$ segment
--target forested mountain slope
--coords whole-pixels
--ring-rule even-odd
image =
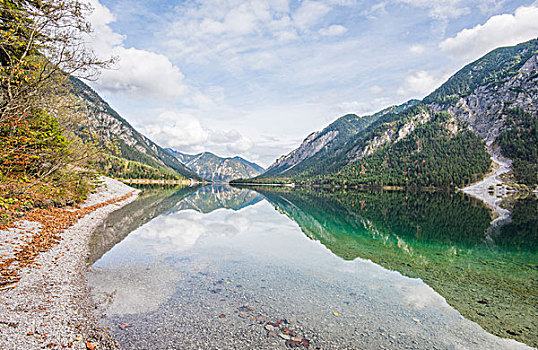
[[[197,175],[189,169],[175,157],[171,155],[162,148],[136,130],[101,98],[93,89],[79,79],[71,78],[72,92],[80,100],[83,110],[81,114],[87,116],[79,124],[78,134],[84,139],[96,143],[99,148],[104,150],[104,154],[99,160],[97,166],[107,175],[122,178],[174,179],[185,178],[200,179]]]
[[[489,170],[490,160],[487,152],[500,152],[514,161],[515,181],[532,185],[538,183],[538,161],[536,141],[538,95],[538,40],[534,39],[513,47],[499,48],[461,69],[445,83],[422,101],[411,101],[393,110],[386,110],[365,118],[366,123],[351,125],[340,142],[334,142],[335,136],[330,137],[332,124],[320,133],[314,133],[296,150],[281,158],[262,176],[253,180],[259,182],[293,182],[301,184],[342,184],[395,185],[450,187],[466,185],[479,179]],[[328,139],[321,148],[310,147],[310,154],[286,169],[277,165],[292,155],[304,154],[305,147],[322,136]],[[334,148],[329,148],[332,140]]]
[[[532,185],[538,184],[538,40],[536,39],[511,47],[499,48],[463,68],[438,89],[423,100],[434,111],[446,110],[455,117],[468,123],[476,134],[485,140],[491,152],[500,153],[513,161],[513,173],[517,182]]]
[[[291,176],[305,172],[308,173],[317,173],[319,169],[335,168],[335,161],[341,153],[343,146],[359,133],[381,117],[388,114],[398,114],[417,103],[414,99],[404,104],[387,108],[373,115],[360,117],[353,114],[349,114],[341,117],[322,130],[311,134],[304,140],[300,147],[286,155],[280,157],[271,165],[263,175],[265,177],[279,175]]]

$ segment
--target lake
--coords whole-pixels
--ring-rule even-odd
[[[512,213],[511,219],[491,228],[491,213],[482,203],[459,192],[437,192],[313,190],[271,187],[248,189],[214,185],[196,188],[146,189],[136,201],[112,214],[93,235],[88,279],[101,319],[101,326],[109,329],[125,349],[274,349],[297,348],[322,349],[497,349],[517,349],[538,346],[538,201],[532,197],[506,202]]]

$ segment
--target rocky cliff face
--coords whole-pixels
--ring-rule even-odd
[[[286,155],[280,157],[269,167],[267,171],[272,173],[273,172],[281,174],[285,174],[289,170],[304,160],[313,156],[317,153],[338,136],[339,132],[338,130],[332,130],[325,132],[315,132],[309,135],[302,143],[299,147]]]
[[[371,125],[388,114],[397,114],[402,112],[415,105],[419,101],[415,100],[411,100],[401,105],[389,107],[373,115],[360,117],[354,114],[349,114],[341,117],[322,130],[311,134],[305,139],[299,147],[288,154],[277,159],[261,177],[280,176],[292,176],[306,172],[316,173],[323,169],[329,170],[335,166],[335,160],[343,159],[343,154],[346,153],[346,145],[355,137],[359,135]]]
[[[248,161],[240,157],[227,158],[223,158],[209,152],[206,152],[195,155],[189,155],[171,149],[167,149],[168,152],[183,162],[193,171],[201,177],[208,180],[216,182],[227,182],[231,180],[241,178],[246,179],[254,177],[259,175],[263,172],[263,168],[256,164]]]
[[[87,117],[81,122],[79,131],[82,138],[87,138],[88,133],[92,135],[93,139],[99,143],[112,154],[121,158],[138,162],[149,166],[161,171],[169,171],[171,170],[184,177],[197,179],[200,178],[174,157],[169,154],[162,148],[136,130],[101,98],[96,92],[87,85],[78,79],[71,78],[72,87],[72,92],[79,100],[84,109],[81,113]]]
[[[446,110],[455,117],[468,123],[475,132],[489,144],[495,141],[504,129],[505,119],[502,112],[507,108],[520,108],[534,115],[538,115],[538,45],[535,43],[524,50],[519,56],[521,67],[515,69],[504,76],[478,87],[467,96],[458,96],[455,103],[444,103],[434,102],[426,104],[433,110],[438,111]],[[484,69],[481,60],[471,64],[467,69],[471,75]]]
[[[491,153],[495,147],[491,146],[505,129],[506,109],[522,109],[536,116],[538,108],[538,41],[534,40],[509,48],[502,48],[495,50],[463,68],[419,104],[420,110],[411,115],[404,116],[405,120],[391,120],[375,126],[377,131],[368,135],[347,154],[348,162],[356,161],[372,154],[382,147],[387,147],[407,137],[419,126],[431,121],[432,113],[447,112],[455,119],[450,122],[442,123],[453,135],[467,129],[455,121],[461,121],[486,142]]]
[[[373,154],[376,150],[385,145],[390,145],[390,143],[398,142],[406,137],[415,130],[417,126],[422,125],[431,120],[432,115],[426,110],[422,110],[411,117],[410,120],[398,126],[398,124],[394,122],[387,123],[385,129],[380,136],[376,136],[370,139],[366,142],[366,146],[354,147],[348,154],[349,161],[355,161]]]

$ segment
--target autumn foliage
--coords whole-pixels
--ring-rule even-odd
[[[69,76],[93,77],[98,68],[108,64],[96,59],[92,51],[84,47],[85,39],[91,29],[84,16],[90,9],[84,3],[74,0],[0,0],[0,223],[36,205],[42,206],[53,205],[59,206],[83,199],[92,185],[92,176],[85,169],[93,151],[77,137],[73,131],[80,109],[69,93]]]
[[[47,251],[61,239],[61,232],[73,225],[82,217],[98,209],[108,205],[120,202],[132,196],[132,192],[120,197],[90,206],[74,210],[70,209],[51,208],[43,209],[36,208],[27,213],[26,220],[39,223],[41,228],[36,232],[27,229],[24,233],[28,234],[28,239],[16,249],[14,256],[4,256],[0,257],[0,286],[8,285],[16,282],[20,279],[19,272],[21,268],[34,266],[39,253]],[[4,230],[15,226],[11,224],[9,225],[0,225],[0,230]]]

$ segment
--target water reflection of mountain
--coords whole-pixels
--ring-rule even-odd
[[[538,249],[538,197],[532,196],[515,200],[509,200],[507,204],[511,213],[511,220],[500,228],[497,234],[493,237],[497,246],[507,250],[527,251],[536,253]]]
[[[206,186],[199,189],[176,205],[175,210],[181,210],[192,209],[202,213],[209,213],[217,209],[223,208],[227,209],[238,210],[257,203],[263,199],[263,196],[254,191],[244,189],[240,189],[225,185],[214,185],[210,186]]]
[[[175,187],[168,188],[160,186],[154,188],[146,186],[137,200],[122,208],[110,214],[95,230],[90,239],[90,254],[87,262],[91,265],[103,256],[109,250],[124,239],[127,235],[141,226],[160,215],[168,212],[192,209],[202,213],[207,213],[222,208],[237,210],[254,204],[262,200],[263,196],[254,191],[238,189],[224,185],[220,186],[210,186],[194,188],[190,187],[179,188]]]
[[[536,307],[538,303],[537,286],[538,277],[536,247],[538,221],[536,212],[529,216],[529,207],[536,206],[536,201],[527,203],[520,210],[521,218],[514,209],[512,226],[503,227],[492,241],[486,234],[490,221],[489,211],[477,201],[460,193],[396,192],[347,192],[315,191],[261,188],[260,192],[281,212],[297,223],[308,237],[319,241],[335,254],[349,261],[358,257],[370,260],[384,267],[414,278],[420,278],[433,288],[464,316],[478,323],[489,332],[505,337],[513,338],[534,346],[538,346],[538,331],[535,326],[538,316]]]
[[[169,211],[197,188],[189,187],[182,187],[184,188],[172,187],[167,188],[160,186],[153,188],[147,186],[135,201],[111,213],[94,231],[90,239],[90,254],[88,258],[88,264],[90,265],[97,261],[114,246],[120,242],[131,232],[158,216]]]

